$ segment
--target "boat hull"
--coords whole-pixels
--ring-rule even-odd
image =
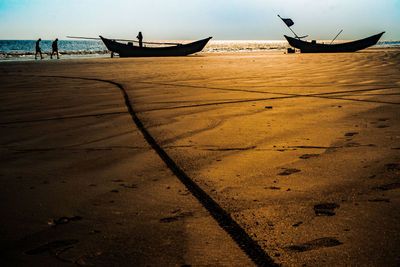
[[[212,37],[186,44],[169,46],[167,47],[143,47],[135,46],[114,41],[100,36],[101,39],[107,48],[110,52],[118,53],[120,57],[154,57],[177,56],[184,56],[195,53],[201,51]]]
[[[304,41],[291,37],[284,35],[290,45],[294,47],[299,49],[303,53],[334,53],[349,52],[353,52],[375,45],[384,33],[384,32],[362,39],[350,42],[343,43],[337,44],[323,44],[315,43]]]

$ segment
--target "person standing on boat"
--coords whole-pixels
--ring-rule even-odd
[[[50,55],[51,59],[52,59],[53,52],[56,56],[57,54],[57,59],[59,59],[58,46],[58,38],[57,38],[53,41],[52,46],[52,51]]]
[[[36,42],[36,47],[35,60],[37,59],[37,55],[39,52],[41,59],[43,59],[43,58],[40,46],[39,45],[39,44],[41,40],[41,38],[39,38]]]
[[[139,32],[137,37],[136,37],[139,41],[139,47],[143,47],[143,36],[141,32]]]

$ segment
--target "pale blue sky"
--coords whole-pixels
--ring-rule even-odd
[[[217,39],[283,40],[283,34],[292,35],[291,33],[277,16],[292,18],[295,23],[292,27],[297,34],[302,35],[308,34],[311,39],[332,39],[340,29],[344,30],[339,39],[359,39],[383,31],[387,31],[382,40],[400,40],[400,0],[145,0],[141,1],[129,0],[0,0],[0,39],[52,39],[56,38],[65,39],[65,35],[86,36],[95,36],[102,35],[115,38],[135,38],[139,30],[143,32],[145,39],[149,40],[174,39],[198,39],[212,36]]]

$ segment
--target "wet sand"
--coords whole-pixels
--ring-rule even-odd
[[[210,265],[243,266],[265,262],[288,265],[398,265],[400,261],[400,118],[398,114],[400,102],[400,55],[398,50],[370,50],[349,54],[314,54],[252,53],[204,54],[181,58],[159,58],[95,59],[0,63],[1,96],[0,100],[1,158],[0,164],[1,252],[3,262],[10,265],[92,265],[99,266]]]

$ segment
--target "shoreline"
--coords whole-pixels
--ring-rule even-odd
[[[245,48],[241,48],[237,50],[225,51],[202,51],[193,55],[199,55],[228,54],[239,54],[243,53],[247,54],[258,53],[265,53],[269,54],[274,53],[286,53],[286,48],[275,48],[271,47],[271,48],[252,49]],[[102,51],[60,51],[60,59],[78,59],[101,58],[105,58],[110,57],[110,52],[106,50]],[[35,52],[13,52],[11,53],[0,53],[0,62],[4,62],[29,61],[34,60]],[[366,49],[355,52],[357,53],[365,51],[400,51],[400,47],[393,47],[389,48],[385,47],[371,47]],[[43,53],[45,61],[50,59],[50,53],[45,52],[47,53]],[[296,54],[301,54],[297,48],[296,50]],[[120,58],[117,55],[116,58]],[[246,42],[245,40],[242,42]]]

